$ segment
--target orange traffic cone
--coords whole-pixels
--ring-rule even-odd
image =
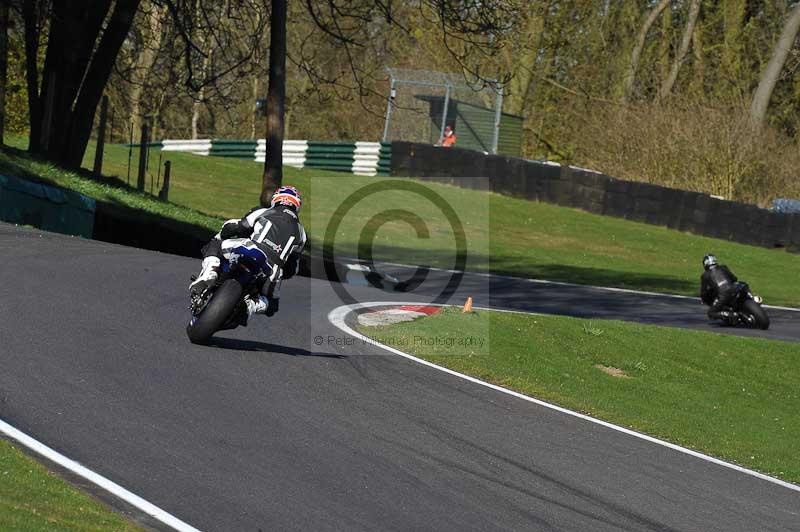
[[[473,301],[472,296],[468,297],[463,307],[462,312],[463,313],[465,313],[472,312],[473,302]]]

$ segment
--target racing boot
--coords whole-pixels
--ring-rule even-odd
[[[190,285],[190,292],[192,296],[195,296],[201,294],[211,285],[216,282],[218,275],[218,271],[220,264],[220,259],[215,256],[204,257],[202,264],[201,271],[198,276]]]
[[[245,302],[247,306],[248,314],[248,318],[252,317],[255,314],[266,314],[267,310],[269,306],[269,299],[265,296],[261,295],[255,296],[251,296],[249,295],[245,297]]]

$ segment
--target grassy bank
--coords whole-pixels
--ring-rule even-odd
[[[440,314],[393,326],[360,328],[364,334],[441,365],[512,389],[744,465],[796,483],[800,482],[800,466],[796,451],[800,433],[800,364],[800,344],[789,343],[618,322],[480,311],[465,315],[456,309],[448,309]],[[430,342],[428,338],[479,338],[489,339],[484,348]]]
[[[45,531],[133,531],[141,529],[120,515],[116,514],[103,504],[73,487],[62,479],[50,473],[40,464],[17,449],[7,441],[0,439],[0,530],[24,532]]]
[[[123,184],[115,177],[93,178],[86,173],[80,174],[62,169],[49,163],[30,157],[27,153],[18,149],[12,148],[0,150],[0,173],[6,173],[14,176],[51,184],[75,191],[97,200],[149,213],[209,229],[218,230],[220,219],[179,204],[162,202],[148,194],[141,193]]]
[[[577,210],[436,184],[424,184],[453,208],[463,222],[468,244],[470,269],[508,273],[518,276],[691,295],[699,289],[700,260],[707,252],[714,252],[770,303],[800,306],[800,285],[787,286],[784,280],[789,272],[800,274],[800,256],[792,254],[692,235],[659,227],[590,214]],[[453,267],[454,241],[452,228],[436,206],[412,193],[393,191],[379,193],[360,202],[344,217],[336,237],[336,251],[341,254],[355,256],[366,246],[359,242],[363,229],[379,214],[388,210],[411,210],[430,228],[428,238],[419,238],[408,223],[395,221],[383,225],[375,235],[373,253],[384,260]],[[224,218],[237,216],[253,206],[260,192],[262,165],[251,161],[164,153],[173,163],[171,200],[210,215]],[[285,167],[285,182],[299,186],[307,198],[304,217],[312,241],[320,243],[338,207],[348,204],[350,194],[376,182],[376,178]],[[108,146],[105,167],[111,173],[126,176],[129,149],[121,146]],[[87,151],[86,166],[93,160],[93,149]]]
[[[800,273],[800,255],[733,243],[556,206],[437,184],[424,184],[451,206],[462,222],[467,239],[469,269],[553,280],[691,295],[697,294],[703,254],[714,252],[771,304],[800,306],[800,284],[784,282]],[[393,191],[377,193],[356,204],[349,195],[381,179],[285,167],[285,182],[300,187],[306,198],[303,216],[313,245],[320,245],[338,207],[353,205],[336,232],[336,250],[338,254],[354,256],[368,247],[363,230],[369,226],[376,227],[372,250],[377,259],[452,268],[454,264],[454,235],[450,224],[435,205],[411,192]],[[257,203],[260,190],[262,165],[253,161],[156,152],[151,152],[151,167],[155,174],[159,155],[172,161],[170,205],[153,202],[125,189],[147,209],[171,209],[175,216],[196,217],[198,223],[215,228],[221,218],[238,217]],[[104,171],[110,175],[107,182],[123,186],[127,180],[129,149],[120,145],[106,146]],[[91,181],[70,179],[45,164],[24,162],[35,172],[53,177],[60,184],[78,189],[96,187]],[[429,228],[420,238],[410,223],[409,211]],[[90,167],[94,158],[94,145],[90,145],[83,165]],[[382,224],[381,213],[388,212],[401,219]],[[135,179],[136,151],[131,158],[131,182]],[[104,188],[104,194],[114,194],[119,202],[132,201],[118,196]],[[0,161],[0,171],[10,155],[6,154]],[[16,165],[23,157],[11,154]],[[24,146],[24,139],[17,139],[17,146]]]

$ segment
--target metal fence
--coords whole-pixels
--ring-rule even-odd
[[[449,125],[457,135],[457,146],[492,153],[498,153],[498,146],[503,96],[501,88],[482,82],[470,85],[461,74],[393,68],[387,68],[390,80],[390,90],[385,117],[383,142],[404,141],[435,144],[441,141],[445,127]]]

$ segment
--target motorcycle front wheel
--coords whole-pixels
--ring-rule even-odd
[[[193,317],[186,330],[189,339],[193,344],[207,345],[214,333],[220,330],[232,313],[242,297],[242,287],[236,279],[227,279],[217,288],[209,302],[199,315]]]
[[[767,314],[761,306],[753,300],[749,299],[743,303],[743,311],[753,316],[755,320],[755,324],[759,329],[766,330],[770,327],[770,320]]]

